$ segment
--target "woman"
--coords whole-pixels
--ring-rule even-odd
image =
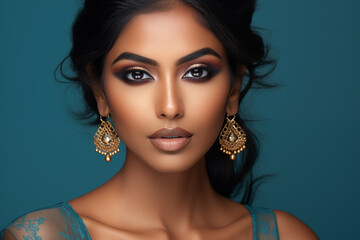
[[[11,223],[3,232],[3,239],[280,239],[317,239],[316,235],[303,223],[288,213],[247,206],[251,199],[253,182],[251,172],[256,156],[256,146],[254,138],[242,119],[237,115],[239,104],[253,83],[260,83],[260,78],[255,69],[267,63],[262,40],[250,27],[255,1],[130,1],[86,0],[73,26],[73,46],[70,57],[76,76],[69,79],[81,85],[89,108],[87,113],[98,113],[100,126],[95,135],[96,150],[109,162],[118,151],[119,138],[127,145],[125,166],[112,179],[93,191],[73,200],[27,214]],[[240,205],[229,198],[238,195],[243,197]],[[245,75],[249,76],[247,82],[242,83]],[[114,126],[109,121],[110,115]]]

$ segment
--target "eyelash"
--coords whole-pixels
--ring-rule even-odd
[[[209,66],[205,64],[195,64],[186,69],[185,73],[182,75],[182,79],[183,79],[196,82],[201,82],[206,81],[210,79],[215,75],[217,74],[219,70]],[[136,84],[137,83],[141,83],[149,81],[153,81],[154,79],[151,75],[145,68],[139,67],[129,67],[115,74],[118,78],[128,83]],[[190,74],[192,75],[190,76],[186,76]],[[133,75],[136,74],[138,75]],[[195,76],[198,75],[200,76]]]
[[[121,71],[120,72],[115,74],[117,77],[126,82],[131,83],[141,83],[145,81],[151,81],[155,79],[150,75],[146,69],[139,67],[131,67]],[[140,78],[139,79],[136,75],[134,76],[133,74],[137,74],[137,75],[141,74]],[[144,75],[148,77],[146,77],[144,79]]]
[[[192,81],[199,82],[205,81],[210,79],[219,72],[218,71],[218,70],[214,68],[204,64],[195,64],[191,66],[190,66],[183,75],[182,78],[188,80]],[[189,74],[193,75],[189,77],[186,76]],[[200,75],[198,76],[193,76],[195,75]],[[205,72],[205,77],[204,75]]]

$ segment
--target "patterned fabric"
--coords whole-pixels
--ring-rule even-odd
[[[31,212],[17,219],[11,223],[4,229],[0,233],[0,240],[3,240],[3,232],[5,229],[9,231],[12,236],[17,240],[51,240],[55,239],[78,240],[91,240],[88,232],[81,218],[67,202],[63,202],[50,207]],[[272,210],[263,208],[258,208],[245,205],[251,214],[253,223],[253,240],[279,240],[276,220],[275,215]]]
[[[275,215],[273,211],[269,209],[256,207],[257,208],[246,205],[245,206],[249,211],[251,213],[253,224],[253,240],[279,240],[279,236],[278,231],[276,219]]]
[[[18,231],[22,231],[20,230],[24,229],[26,233],[26,237],[24,234],[23,237],[26,240],[42,240],[42,238],[41,237],[37,235],[38,231],[40,230],[39,225],[43,224],[46,219],[44,218],[42,218],[26,219],[25,216],[18,221],[12,224],[11,227],[16,229]]]
[[[76,240],[89,240],[91,239],[83,222],[79,216],[67,202],[60,203],[48,208],[46,208],[31,212],[17,219],[7,226],[6,231],[7,229],[16,240],[50,240],[57,239]],[[0,234],[0,240],[2,239],[3,231]]]

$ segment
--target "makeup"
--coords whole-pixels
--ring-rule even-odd
[[[140,83],[154,80],[154,79],[148,71],[148,70],[142,67],[136,67],[138,66],[134,67],[128,67],[114,73],[115,76],[124,81],[128,83]]]
[[[197,63],[199,64],[194,64],[192,65],[187,69],[186,70],[182,77],[182,79],[183,79],[196,82],[201,82],[206,81],[210,79],[214,76],[219,72],[219,69],[213,67],[209,65],[201,63]]]
[[[149,137],[150,142],[157,148],[160,150],[168,152],[173,152],[178,151],[185,147],[191,140],[192,136],[192,134],[181,128],[174,128],[170,129],[168,128],[164,128],[157,131],[151,135]]]
[[[198,22],[196,18],[189,17],[188,10],[156,12],[149,14],[141,14],[133,18],[122,32],[111,50],[107,55],[105,61],[105,79],[104,90],[107,106],[100,106],[99,109],[109,110],[116,130],[126,147],[127,166],[141,162],[152,169],[164,173],[187,171],[196,163],[203,160],[204,156],[217,139],[223,123],[226,109],[234,113],[236,110],[226,108],[233,103],[237,106],[237,99],[229,100],[231,86],[225,49],[214,34]]]

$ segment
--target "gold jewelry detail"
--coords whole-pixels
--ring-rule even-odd
[[[110,118],[108,115],[106,121],[104,121],[102,116],[100,116],[101,123],[99,127],[94,135],[94,143],[96,147],[96,152],[97,152],[105,156],[105,161],[110,163],[111,159],[111,155],[112,156],[120,151],[118,147],[120,143],[120,139],[116,132],[114,128],[111,124],[109,120]]]
[[[223,152],[228,155],[230,155],[231,160],[234,160],[237,153],[239,153],[245,149],[246,135],[242,128],[240,126],[235,120],[235,114],[231,120],[229,117],[229,115],[227,115],[226,123],[220,133],[219,138],[219,142],[221,146],[220,149]]]

